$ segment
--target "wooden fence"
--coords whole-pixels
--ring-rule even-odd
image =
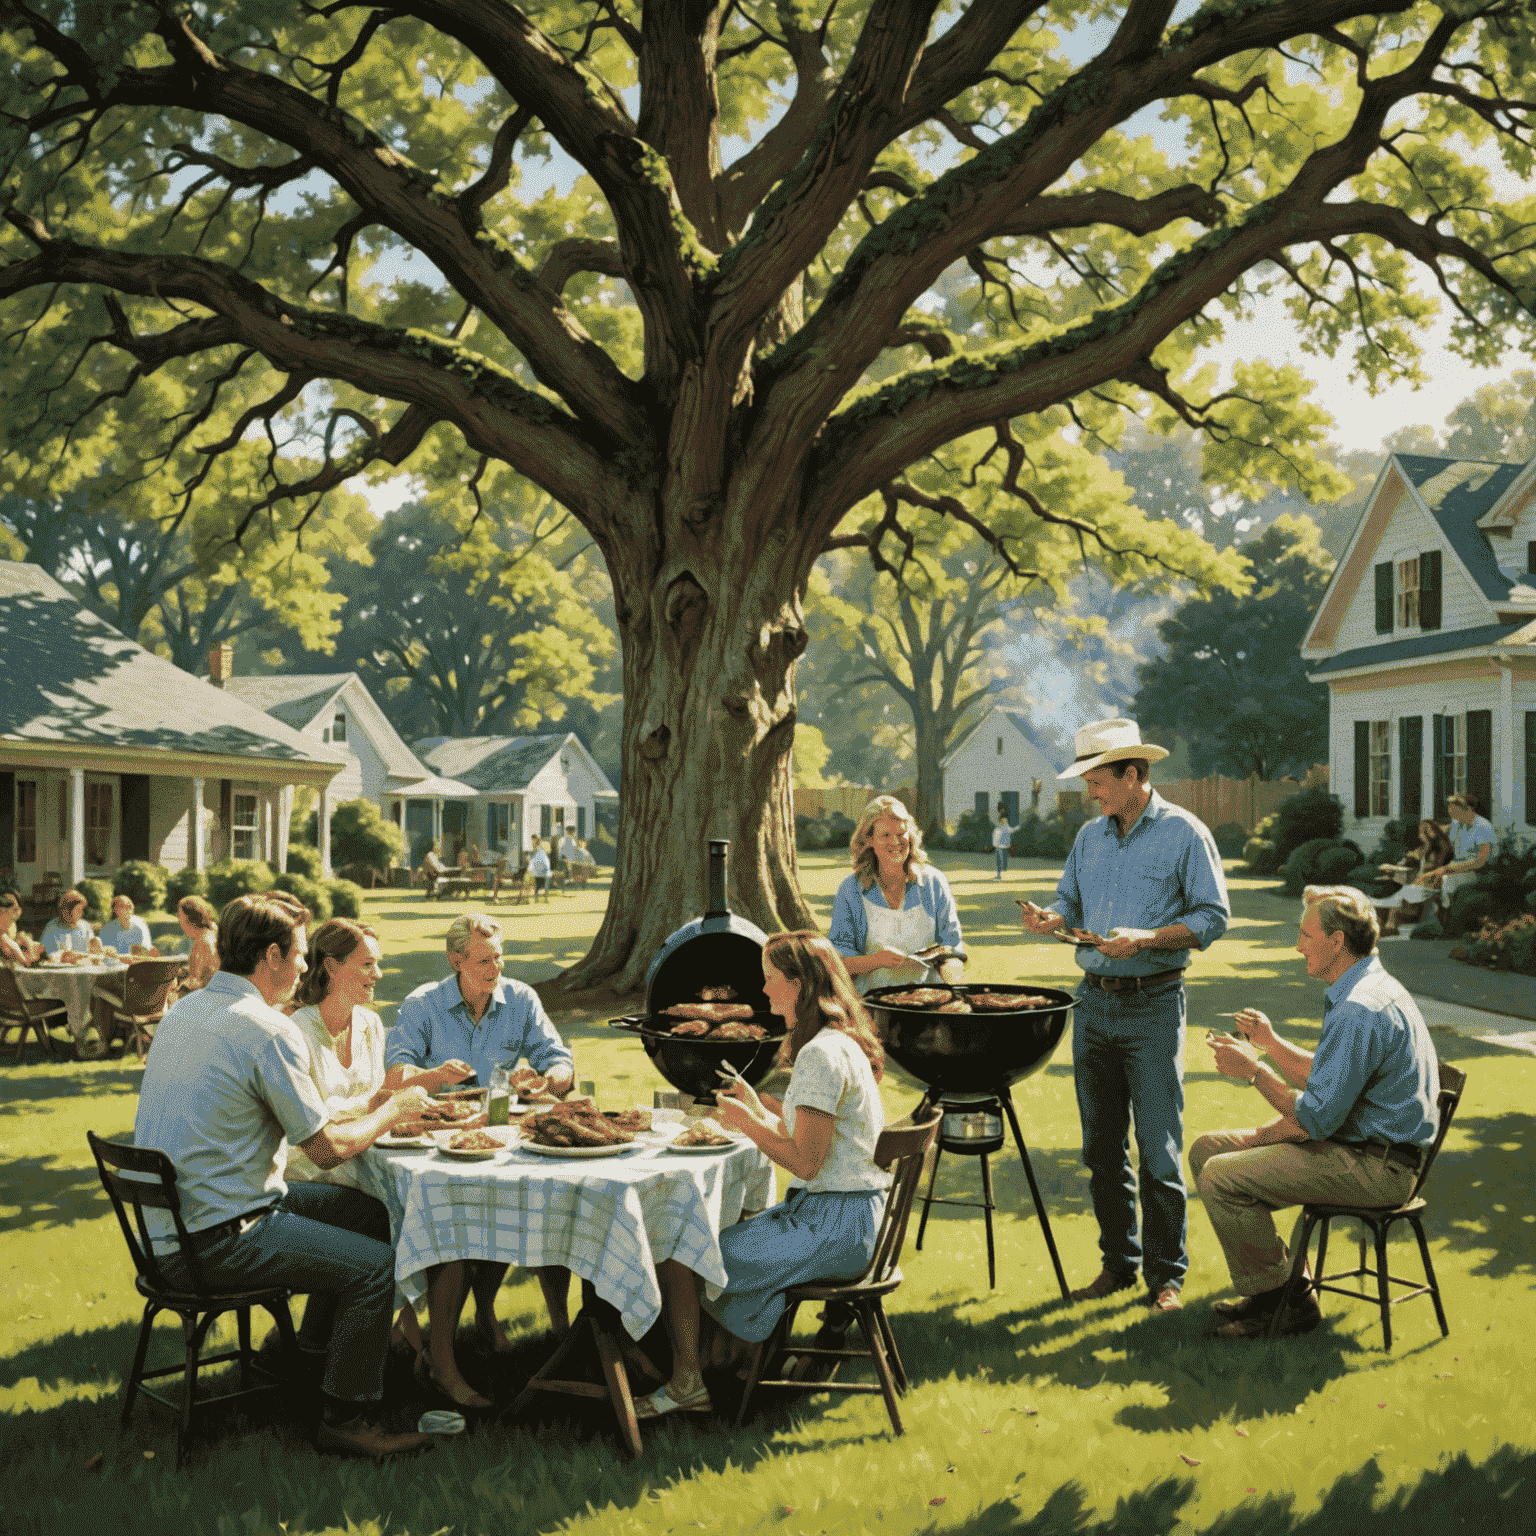
[[[1275,811],[1288,798],[1303,789],[1328,786],[1328,768],[1325,763],[1313,766],[1305,780],[1287,779],[1264,781],[1255,774],[1246,779],[1234,779],[1221,776],[1161,783],[1153,776],[1154,787],[1168,801],[1191,811],[1212,830],[1225,823],[1235,822],[1251,833],[1260,821]]]
[[[795,815],[820,819],[835,812],[840,813],[857,822],[871,799],[882,791],[866,786],[797,786],[792,790]]]

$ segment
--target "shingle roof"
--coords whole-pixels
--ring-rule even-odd
[[[439,775],[465,783],[485,793],[506,793],[525,789],[533,776],[557,754],[568,738],[564,734],[527,737],[427,738],[412,744],[412,750]]]
[[[1309,675],[1314,676],[1356,668],[1480,648],[1514,640],[1523,631],[1536,629],[1528,621],[1523,623],[1486,625],[1468,629],[1439,631],[1381,643],[1338,653],[1308,668]],[[1533,643],[1530,639],[1522,639],[1516,643]]]
[[[126,749],[150,749],[330,765],[346,762],[343,754],[314,742],[241,699],[188,674],[130,640],[88,610],[39,566],[0,560],[0,653],[5,657],[5,686],[0,689],[0,739]]]
[[[1001,709],[995,706],[993,710],[982,716],[960,736],[944,755],[943,764],[947,765],[985,724],[994,712],[1003,714],[1035,749],[1046,756],[1051,756],[1036,738],[1029,724],[1028,717],[1020,713]]]
[[[1426,456],[1400,453],[1394,456],[1484,596],[1497,601],[1507,598],[1513,582],[1499,571],[1497,558],[1484,531],[1478,527],[1478,519],[1487,512],[1520,473],[1524,465]]]
[[[224,691],[230,693],[297,730],[301,730],[312,721],[324,705],[342,689],[354,674],[341,673],[234,677],[227,681]]]

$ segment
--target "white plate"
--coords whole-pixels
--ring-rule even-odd
[[[454,1160],[467,1161],[484,1161],[494,1159],[507,1149],[511,1138],[496,1138],[504,1142],[500,1150],[458,1150],[450,1148],[448,1142],[454,1136],[463,1134],[463,1130],[451,1130],[433,1133],[433,1141],[439,1154]],[[476,1129],[487,1130],[487,1134],[496,1135],[495,1130],[482,1127]]]
[[[723,1154],[749,1144],[744,1138],[731,1137],[728,1145],[679,1145],[674,1141],[666,1142],[666,1150],[680,1153],[703,1154]]]
[[[377,1147],[397,1149],[414,1149],[419,1150],[431,1148],[434,1144],[424,1133],[413,1136],[397,1137],[390,1133],[386,1133],[376,1139],[373,1145]]]
[[[520,1140],[516,1145],[517,1150],[543,1156],[561,1158],[598,1158],[614,1156],[636,1150],[645,1144],[638,1142],[586,1147],[563,1147],[542,1145],[528,1140]]]

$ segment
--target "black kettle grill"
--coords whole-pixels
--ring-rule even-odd
[[[646,974],[646,1013],[609,1020],[610,1027],[638,1035],[652,1063],[668,1083],[702,1103],[715,1104],[715,1088],[722,1086],[716,1068],[727,1062],[754,1088],[770,1073],[787,1028],[785,1021],[769,1011],[763,987],[762,953],[767,937],[757,926],[729,912],[726,895],[727,840],[709,841],[709,911],[672,932],[658,951]],[[671,1029],[683,1021],[663,1013],[672,1004],[698,1001],[702,988],[732,987],[735,1001],[753,1007],[752,1022],[768,1031],[762,1040],[718,1040],[671,1034]]]
[[[916,1119],[921,1121],[937,1104],[944,1114],[915,1245],[920,1251],[932,1203],[976,1206],[978,1202],[948,1199],[933,1195],[941,1153],[980,1156],[990,1288],[995,1285],[992,1187],[989,1154],[1004,1147],[1003,1116],[1011,1128],[1062,1295],[1067,1299],[1069,1291],[1010,1090],[1012,1086],[1044,1069],[1065,1032],[1073,1001],[1072,994],[1055,988],[1000,984],[949,987],[961,1000],[971,992],[1012,994],[1031,999],[1031,1005],[1002,1010],[946,1013],[891,1004],[885,998],[909,990],[903,986],[874,989],[864,999],[890,1057],[926,1087]]]

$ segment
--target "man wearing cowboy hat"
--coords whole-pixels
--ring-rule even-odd
[[[1084,727],[1076,736],[1076,761],[1058,778],[1080,777],[1104,815],[1081,827],[1050,906],[1024,905],[1024,928],[1036,934],[1070,933],[1077,941],[1076,958],[1084,973],[1074,1014],[1074,1074],[1091,1195],[1100,1231],[1103,1270],[1091,1284],[1071,1292],[1074,1299],[1097,1299],[1132,1286],[1142,1269],[1154,1312],[1177,1312],[1186,1269],[1186,1195],[1182,1169],[1183,1055],[1185,1016],[1183,973],[1192,949],[1204,949],[1223,935],[1231,915],[1220,857],[1210,831],[1194,815],[1161,799],[1148,785],[1149,763],[1168,757],[1166,749],[1142,742],[1136,722],[1115,718]],[[1127,1138],[1134,1117],[1144,1233],[1137,1231],[1137,1179],[1130,1167]]]

